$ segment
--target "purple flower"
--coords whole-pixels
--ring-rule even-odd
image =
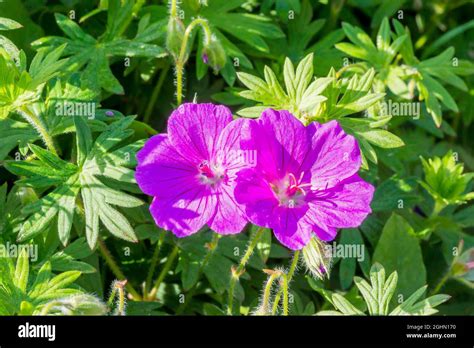
[[[231,154],[239,151],[240,137],[244,132],[244,120],[232,121],[232,114],[228,108],[211,104],[183,104],[173,112],[168,121],[168,134],[160,134],[149,139],[142,150],[137,154],[138,164],[136,172],[137,183],[143,192],[154,197],[150,209],[157,225],[172,232],[179,237],[184,237],[199,231],[206,223],[214,231],[221,234],[231,234],[240,232],[247,223],[243,209],[234,199],[235,173],[243,167],[244,163]]]
[[[246,168],[238,173],[235,195],[237,202],[243,204],[249,220],[254,224],[273,229],[278,240],[290,249],[298,250],[304,247],[310,240],[313,232],[323,241],[329,241],[335,238],[338,228],[358,227],[371,211],[370,204],[374,190],[372,185],[362,180],[357,174],[361,164],[361,157],[359,148],[355,138],[345,133],[335,120],[322,125],[314,122],[306,127],[289,112],[267,109],[258,120],[251,120],[248,125],[249,139],[241,141],[243,148],[255,150],[257,155],[256,165],[251,168]]]

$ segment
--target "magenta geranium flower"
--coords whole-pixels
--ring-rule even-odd
[[[250,139],[242,142],[242,146],[248,150],[252,149],[256,151],[257,157],[256,166],[244,169],[238,173],[235,195],[237,201],[245,206],[245,210],[250,221],[257,225],[273,229],[275,235],[279,241],[290,249],[299,250],[307,244],[314,232],[321,240],[329,241],[335,238],[338,228],[358,227],[371,211],[370,204],[374,190],[373,186],[360,178],[357,174],[361,164],[360,150],[354,137],[347,135],[335,120],[322,125],[314,122],[306,127],[289,112],[267,109],[258,120],[250,120],[248,125]]]
[[[142,150],[137,154],[138,164],[136,171],[136,181],[143,192],[154,197],[150,209],[157,225],[172,232],[179,237],[187,236],[198,231],[207,224],[212,230],[221,234],[238,233],[243,229],[247,221],[242,207],[234,199],[235,173],[245,165],[235,153],[239,151],[240,137],[245,132],[243,120],[232,121],[232,114],[228,108],[211,104],[183,104],[173,112],[168,121],[168,134],[160,134],[149,139]]]

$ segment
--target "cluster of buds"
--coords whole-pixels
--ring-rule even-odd
[[[189,47],[188,42],[195,26],[202,26],[204,37],[201,57],[204,63],[211,67],[215,73],[222,69],[226,63],[227,57],[221,42],[211,31],[208,22],[204,19],[200,18],[194,19],[186,28],[182,20],[175,16],[170,16],[167,27],[168,34],[166,40],[166,45],[167,49],[177,63],[183,64],[189,59]]]

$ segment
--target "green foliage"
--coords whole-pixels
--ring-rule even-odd
[[[41,310],[49,301],[58,299],[74,295],[81,294],[81,290],[69,286],[82,274],[78,271],[72,271],[64,272],[54,276],[51,271],[51,263],[45,262],[34,277],[30,272],[30,266],[28,252],[26,248],[22,248],[15,265],[12,259],[4,257],[0,258],[0,315],[13,315],[17,314],[30,315]]]
[[[0,315],[111,315],[227,314],[310,315],[317,314],[387,315],[473,314],[473,238],[474,104],[472,49],[474,23],[468,2],[434,0],[419,7],[408,1],[212,0],[167,1],[117,0],[48,2],[11,0],[0,4],[0,247],[9,255],[0,255]],[[259,117],[264,108],[287,109],[304,123],[336,121],[357,139],[362,155],[362,167],[358,174],[376,187],[371,213],[358,228],[341,229],[330,245],[363,250],[363,258],[352,255],[329,256],[322,253],[328,245],[315,239],[312,250],[293,255],[276,240],[271,230],[249,225],[240,235],[220,237],[206,228],[191,237],[179,239],[157,227],[149,212],[151,200],[138,189],[134,178],[135,156],[149,136],[166,131],[166,119],[177,104],[216,101],[230,107],[237,117]],[[10,246],[38,247],[37,261],[24,254],[10,255]],[[389,104],[419,106],[418,113],[389,109]],[[252,255],[241,264],[248,246],[259,235]],[[104,297],[104,284],[112,284],[111,297]],[[309,264],[310,277],[299,268],[302,262]],[[288,290],[293,301],[284,301]]]
[[[394,148],[403,146],[403,141],[395,135],[384,129],[379,129],[390,121],[390,116],[364,118],[346,117],[369,109],[385,96],[381,93],[371,93],[371,89],[374,77],[374,70],[370,70],[362,76],[355,75],[348,81],[341,80],[336,78],[336,72],[332,69],[326,78],[313,78],[313,54],[309,54],[300,62],[295,70],[289,58],[285,60],[283,77],[285,86],[284,90],[275,74],[267,65],[264,69],[265,81],[255,76],[245,73],[238,73],[238,77],[249,90],[240,92],[241,97],[254,100],[262,104],[242,109],[237,113],[244,117],[258,117],[264,109],[271,107],[280,110],[288,110],[306,124],[313,121],[324,122],[335,119],[339,121],[346,131],[355,135],[360,142],[364,156],[364,167],[367,168],[367,159],[377,164],[377,156],[372,146],[373,145],[383,148]]]
[[[385,269],[379,263],[375,263],[370,270],[370,285],[366,280],[359,277],[354,277],[354,282],[362,295],[367,307],[369,315],[430,315],[439,312],[435,307],[449,300],[450,296],[438,294],[419,301],[419,300],[426,290],[426,286],[421,287],[412,294],[398,306],[390,311],[390,301],[394,295],[397,288],[398,276],[396,271],[390,274],[387,279],[385,275]],[[333,305],[338,311],[321,311],[317,315],[366,315],[362,311],[340,294],[334,293],[331,298]]]
[[[39,39],[32,44],[35,48],[52,48],[67,44],[63,54],[69,57],[68,65],[70,71],[82,70],[82,86],[91,89],[103,89],[108,92],[119,94],[124,94],[123,87],[113,74],[109,66],[109,59],[116,57],[150,57],[154,58],[163,57],[166,53],[162,47],[149,43],[157,39],[161,35],[159,29],[160,23],[150,23],[150,16],[145,16],[140,20],[136,34],[132,39],[124,38],[124,34],[131,22],[134,14],[138,11],[133,0],[122,1],[118,0],[108,0],[108,10],[107,25],[103,34],[97,39],[85,32],[78,24],[62,14],[55,14],[56,23],[68,38],[52,36]]]
[[[463,173],[465,166],[461,163],[456,163],[456,156],[450,151],[441,158],[435,157],[427,160],[421,159],[425,176],[424,181],[420,181],[420,183],[434,199],[436,203],[436,209],[441,209],[445,206],[450,204],[455,205],[462,204],[474,198],[474,192],[465,193],[474,175],[474,173]]]
[[[64,245],[68,243],[76,209],[84,214],[87,240],[91,249],[95,248],[99,234],[99,219],[109,232],[121,238],[132,242],[137,241],[134,230],[124,215],[110,205],[130,208],[141,205],[142,201],[132,196],[109,187],[98,177],[103,177],[130,184],[135,183],[134,171],[118,163],[128,164],[119,155],[127,149],[119,148],[109,154],[109,150],[122,140],[118,136],[125,138],[131,135],[132,131],[127,129],[133,120],[130,116],[112,124],[93,142],[90,130],[86,122],[78,116],[75,120],[77,136],[77,160],[75,165],[61,159],[52,153],[32,144],[29,148],[38,159],[29,161],[8,161],[4,164],[8,170],[17,175],[26,176],[18,184],[36,188],[55,187],[52,192],[24,208],[29,217],[22,226],[18,236],[19,241],[29,240],[47,229],[56,216],[60,240]],[[80,193],[83,202],[78,207],[76,202]]]
[[[455,112],[459,111],[456,102],[438,79],[462,90],[467,90],[466,83],[458,76],[465,76],[474,73],[474,65],[467,61],[459,61],[454,56],[454,48],[449,48],[437,56],[421,61],[414,54],[414,50],[409,31],[399,21],[394,20],[395,33],[391,31],[388,19],[384,18],[377,34],[376,44],[375,46],[370,37],[360,29],[347,23],[343,23],[343,28],[346,35],[352,43],[337,43],[335,47],[352,57],[367,62],[361,65],[362,69],[375,68],[378,74],[377,79],[376,90],[383,92],[386,85],[394,95],[404,99],[413,99],[413,93],[411,85],[416,85],[419,100],[425,100],[427,110],[432,116],[437,127],[441,126],[442,116],[442,111],[440,102],[447,108]],[[402,58],[404,65],[394,60],[398,54]]]
[[[383,263],[389,272],[397,271],[399,278],[397,295],[401,295],[405,298],[426,283],[426,270],[423,261],[421,249],[412,227],[400,216],[393,214],[386,223],[376,247],[373,256],[373,262]]]

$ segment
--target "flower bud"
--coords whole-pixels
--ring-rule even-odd
[[[185,28],[183,23],[178,17],[171,16],[168,22],[167,28],[166,47],[167,49],[175,59],[178,59],[180,52],[185,32]]]
[[[453,264],[451,272],[454,277],[462,278],[470,282],[474,282],[474,248],[470,248],[460,255],[456,262]]]
[[[317,237],[313,236],[308,244],[302,249],[303,259],[306,266],[309,271],[315,278],[323,279],[327,276],[328,278],[331,265],[332,259],[331,250],[329,245],[321,241]]]
[[[214,36],[212,36],[208,43],[205,43],[202,53],[202,58],[205,64],[209,65],[214,71],[216,73],[223,68],[227,60],[225,51],[220,41]]]

